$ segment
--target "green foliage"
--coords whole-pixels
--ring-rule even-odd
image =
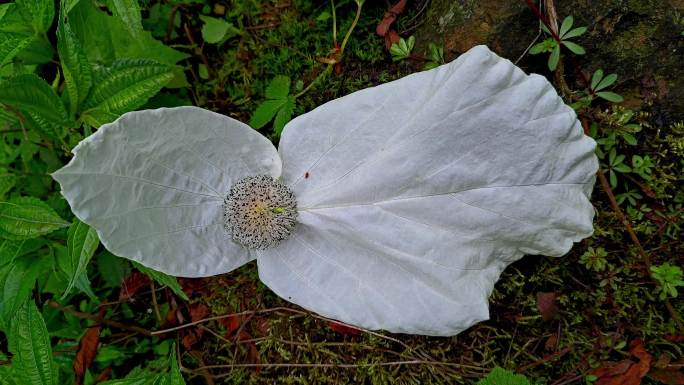
[[[679,266],[675,266],[668,263],[665,263],[657,266],[651,266],[650,270],[653,278],[658,282],[660,291],[659,294],[659,298],[663,300],[669,297],[675,298],[678,296],[677,287],[684,286],[683,274],[682,270]]]
[[[390,52],[392,56],[392,61],[398,61],[403,60],[409,58],[415,45],[415,37],[411,35],[408,39],[400,38],[399,43],[393,43],[390,48]]]
[[[233,37],[240,35],[241,31],[233,26],[233,24],[226,21],[227,20],[205,16],[200,16],[200,18],[204,23],[201,31],[203,38],[207,43],[214,44],[220,44]]]
[[[608,254],[603,247],[598,247],[595,249],[592,247],[588,247],[587,251],[580,257],[580,262],[588,269],[596,271],[602,271],[606,269],[607,263],[606,258]]]
[[[134,261],[132,261],[133,266],[140,271],[144,273],[157,282],[162,285],[170,288],[176,295],[185,300],[189,300],[189,299],[182,289],[176,278],[155,270],[146,267]]]
[[[274,132],[279,136],[285,125],[290,121],[296,105],[296,101],[295,96],[290,95],[290,78],[286,76],[276,76],[269,84],[266,89],[265,94],[267,99],[258,106],[255,111],[250,120],[250,126],[256,129],[260,129],[275,118],[274,123]]]
[[[430,43],[428,49],[428,54],[426,58],[427,60],[423,68],[425,70],[433,69],[440,65],[444,64],[444,54],[443,47],[435,45],[434,43]]]
[[[12,360],[13,371],[22,384],[41,385],[59,385],[59,375],[52,354],[52,350],[48,333],[44,320],[33,301],[26,301],[17,311],[12,318],[10,329],[8,334],[9,348],[13,355]]]
[[[95,230],[78,219],[74,219],[73,223],[69,229],[67,237],[67,246],[69,263],[65,272],[69,275],[69,282],[65,290],[64,297],[71,291],[78,278],[84,274],[87,266],[94,254],[99,244],[99,240]]]
[[[499,367],[495,367],[486,377],[477,382],[477,385],[530,385],[529,380],[525,376],[518,374],[512,372],[505,369]]]
[[[92,117],[99,116],[97,112],[105,112],[116,116],[135,109],[141,106],[152,96],[158,92],[167,83],[174,77],[170,67],[150,60],[138,59],[134,60],[119,60],[114,62],[111,67],[101,69],[94,74],[94,85],[89,95],[83,103],[84,114]],[[100,121],[98,123],[108,123]]]
[[[560,57],[561,45],[575,54],[583,56],[586,52],[583,47],[569,40],[582,35],[587,31],[587,27],[582,27],[572,28],[574,21],[573,16],[567,16],[563,21],[558,32],[558,36],[554,36],[544,24],[540,24],[543,31],[547,34],[552,36],[536,44],[530,48],[529,53],[533,55],[543,53],[551,53],[547,62],[549,70],[554,71],[558,64]]]
[[[0,237],[11,240],[20,240],[33,238],[50,233],[61,228],[68,226],[70,224],[65,221],[49,206],[43,202],[35,198],[29,197],[21,197],[19,198],[14,198],[4,202],[0,202]]]

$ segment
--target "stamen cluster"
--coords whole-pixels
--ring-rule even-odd
[[[297,209],[295,196],[283,183],[267,175],[258,175],[244,178],[234,184],[224,202],[224,225],[227,231],[231,234],[234,241],[249,249],[266,249],[274,246],[287,238],[295,228],[297,215]]]

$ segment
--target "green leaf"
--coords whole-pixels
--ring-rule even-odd
[[[58,24],[57,35],[57,47],[61,64],[62,72],[64,76],[69,102],[69,112],[73,118],[78,109],[79,104],[86,98],[92,84],[92,78],[91,67],[79,41],[69,25],[60,20]]]
[[[4,202],[0,202],[0,238],[12,239],[16,240],[32,238],[47,234],[60,228],[68,226],[69,223],[60,218],[55,211],[42,201],[32,197],[19,197]]]
[[[530,385],[529,380],[525,376],[518,374],[512,372],[499,367],[496,367],[484,378],[479,381],[476,385]]]
[[[251,118],[249,124],[252,128],[256,129],[260,129],[273,119],[282,106],[287,103],[287,99],[278,99],[276,100],[267,100],[261,103],[257,108]]]
[[[110,0],[113,6],[113,13],[121,20],[128,31],[133,37],[137,37],[143,33],[140,8],[137,0]]]
[[[569,31],[568,33],[563,36],[562,35],[562,39],[568,39],[573,38],[579,36],[583,34],[587,31],[587,27],[579,27]]]
[[[69,278],[69,282],[62,299],[68,294],[75,284],[79,277],[85,273],[87,265],[92,257],[99,244],[99,240],[95,230],[86,224],[77,219],[75,219],[68,231],[67,239],[68,259],[69,261],[68,268],[65,272]]]
[[[25,48],[33,41],[33,37],[10,32],[0,32],[0,67],[2,67],[9,62],[21,51]]]
[[[90,63],[96,65],[108,66],[118,59],[148,59],[173,67],[174,79],[166,86],[173,87],[180,87],[186,84],[184,68],[175,64],[180,61],[190,56],[178,51],[153,38],[152,34],[148,31],[143,31],[137,36],[133,36],[126,25],[119,17],[111,16],[97,8],[94,1],[80,1],[69,13],[69,24],[81,43]]]
[[[102,278],[105,282],[107,286],[105,287],[120,287],[121,284],[130,271],[130,265],[128,260],[116,256],[107,251],[98,254],[96,258],[96,266]]]
[[[119,379],[111,380],[99,383],[99,385],[157,385],[157,381],[162,379],[162,375],[149,374],[143,376],[131,378]]]
[[[637,141],[635,137],[630,133],[623,133],[622,136],[626,143],[633,146],[637,144]]]
[[[591,83],[591,89],[594,90],[603,77],[603,70],[601,69],[597,69],[592,76]]]
[[[170,368],[169,372],[166,377],[166,384],[171,385],[185,385],[185,382],[181,373],[177,355],[176,350],[174,345],[172,345],[169,360],[169,364]]]
[[[541,53],[545,51],[547,46],[545,42],[541,42],[532,46],[529,51],[529,54],[533,55]]]
[[[277,113],[274,122],[274,131],[277,135],[281,134],[284,127],[291,119],[295,108],[296,102],[295,98],[293,96],[289,96],[286,101]]]
[[[0,274],[2,285],[0,286],[2,290],[0,293],[2,317],[8,324],[11,318],[28,298],[44,266],[44,261],[33,258],[27,258],[23,257],[17,259],[11,264],[3,268]]]
[[[101,110],[115,114],[122,114],[140,107],[152,96],[159,92],[163,86],[174,77],[170,67],[150,60],[137,59],[133,60],[120,60],[97,76],[90,94],[84,103],[84,108]]]
[[[38,117],[44,119],[48,122],[61,126],[67,127],[71,125],[66,109],[58,96],[55,92],[44,80],[33,74],[25,74],[8,79],[0,84],[0,102],[34,114]]]
[[[602,98],[611,102],[618,103],[622,102],[624,100],[623,97],[618,94],[611,92],[607,92],[604,91],[596,93],[596,95]]]
[[[16,3],[19,8],[21,13],[30,20],[35,32],[38,34],[42,34],[48,31],[52,23],[55,14],[54,1],[52,0],[16,0]]]
[[[182,289],[176,278],[155,270],[148,268],[134,261],[131,261],[135,268],[147,275],[155,281],[162,285],[169,287],[174,293],[180,297],[185,300],[189,299]]]
[[[556,45],[550,55],[548,61],[548,66],[549,70],[553,71],[556,69],[560,56],[560,46]]]
[[[570,30],[572,26],[574,21],[573,16],[567,16],[563,21],[559,31],[559,35],[561,38]]]
[[[584,55],[586,52],[584,48],[577,44],[567,41],[562,41],[561,43],[569,49],[569,50],[578,55]]]
[[[594,89],[594,91],[598,91],[614,84],[618,77],[617,74],[612,73],[606,76],[598,83]]]
[[[80,117],[82,121],[95,128],[99,128],[101,125],[112,122],[118,118],[120,114],[113,113],[99,109],[95,108],[90,110],[85,111]]]
[[[207,43],[214,44],[222,43],[224,41],[240,34],[241,32],[230,23],[223,19],[200,15],[200,18],[204,23],[201,30],[203,38]]]
[[[49,335],[43,318],[33,301],[27,301],[15,314],[11,322],[11,330],[9,334],[10,349],[13,354],[12,361],[14,369],[22,384],[41,385],[59,385],[57,366],[53,359]]]
[[[285,99],[289,95],[290,85],[291,81],[289,77],[284,75],[278,75],[269,83],[265,91],[265,96],[270,99]]]

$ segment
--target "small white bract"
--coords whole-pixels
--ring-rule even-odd
[[[97,230],[102,243],[113,253],[174,276],[198,277],[226,273],[256,258],[260,279],[279,296],[322,315],[365,328],[431,335],[454,335],[489,316],[488,297],[504,267],[526,254],[563,256],[576,242],[592,234],[593,209],[589,200],[598,166],[594,141],[585,135],[574,111],[566,105],[545,78],[526,73],[480,45],[448,64],[342,97],[298,117],[286,124],[277,150],[270,141],[246,125],[228,117],[192,106],[132,112],[105,126],[76,146],[72,162],[53,175],[77,217]]]
[[[287,238],[292,232],[296,224],[297,212],[296,199],[290,190],[282,183],[267,175],[260,175],[247,177],[237,182],[231,189],[224,203],[224,214],[226,230],[231,234],[234,241],[249,249],[266,249],[274,246]]]

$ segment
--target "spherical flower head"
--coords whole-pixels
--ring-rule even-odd
[[[284,184],[268,175],[260,175],[245,177],[233,185],[224,203],[224,224],[226,229],[231,235],[233,240],[246,248],[261,250],[273,247],[289,237],[296,225],[297,209],[295,196]]]

